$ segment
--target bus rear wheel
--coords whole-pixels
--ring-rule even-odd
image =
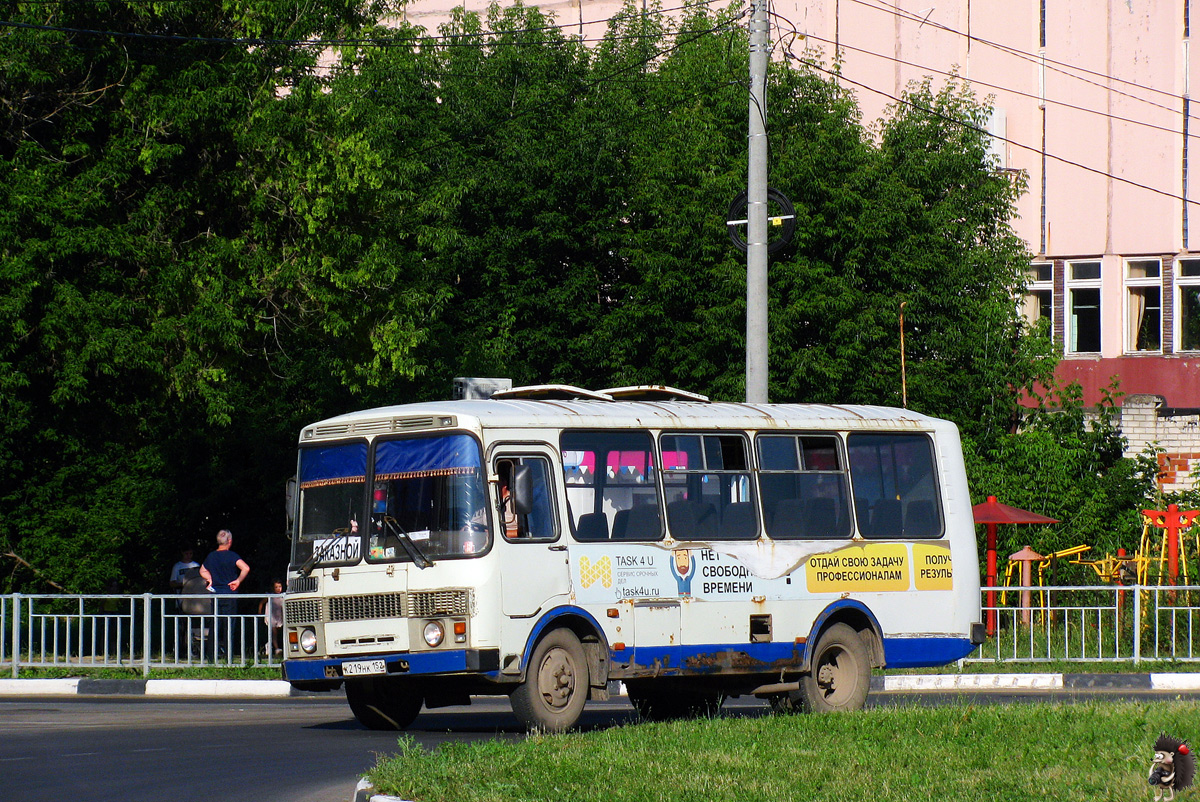
[[[685,682],[674,682],[670,680],[636,680],[626,682],[628,699],[644,720],[654,721],[681,718],[716,716],[726,697],[722,691]]]
[[[869,691],[871,666],[867,646],[857,631],[846,624],[838,623],[825,630],[818,639],[811,663],[811,673],[801,676],[799,691],[788,695],[786,703],[781,699],[778,704],[772,699],[773,708],[788,707],[809,712],[835,712],[859,710],[863,708]]]
[[[527,669],[525,681],[512,692],[510,700],[514,714],[528,729],[549,732],[561,732],[572,728],[578,721],[587,698],[589,686],[589,673],[585,652],[577,636],[569,630],[560,628],[550,631],[535,647]]]
[[[409,684],[383,678],[376,677],[345,681],[345,689],[348,703],[356,719],[364,726],[372,730],[402,730],[411,724],[420,711],[423,703],[422,695]]]

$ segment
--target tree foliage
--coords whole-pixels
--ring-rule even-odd
[[[300,6],[266,0],[201,3],[77,2],[15,4],[0,44],[0,309],[0,543],[72,590],[96,590],[123,576],[129,589],[161,588],[175,547],[230,525],[260,584],[283,567],[282,482],[294,470],[293,439],[302,423],[359,406],[444,397],[455,375],[487,375],[589,386],[667,382],[729,401],[744,397],[745,258],[728,244],[724,212],[746,181],[747,43],[736,9],[712,14],[699,5],[677,20],[629,4],[594,48],[571,36],[548,13],[518,5],[456,16],[438,32],[381,22],[387,7],[326,0]],[[954,419],[987,448],[1015,422],[1017,394],[1048,371],[1039,340],[1024,333],[1012,299],[1028,256],[1007,224],[1022,184],[989,168],[982,105],[961,85],[914,85],[873,134],[862,127],[857,105],[820,64],[774,63],[769,84],[770,183],[794,200],[798,216],[796,241],[770,265],[772,401],[900,403],[899,302],[904,301],[909,406]],[[8,587],[39,587],[34,574],[16,564]]]
[[[997,529],[997,547],[1001,560],[1028,544],[1043,555],[1081,545],[1093,547],[1087,558],[1100,558],[1124,547],[1130,555],[1140,547],[1141,510],[1154,491],[1157,466],[1152,454],[1132,459],[1124,458],[1125,441],[1118,428],[1115,386],[1108,389],[1099,408],[1090,414],[1084,409],[1078,384],[1062,387],[1051,385],[1037,400],[1020,433],[1001,433],[985,444],[967,439],[964,444],[968,476],[977,504],[992,494],[1004,503],[1060,520],[1058,524],[1032,527],[1024,525],[1002,526]],[[1098,581],[1090,571],[1076,578],[1091,583]]]

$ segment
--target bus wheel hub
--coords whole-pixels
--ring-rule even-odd
[[[557,657],[548,661],[544,667],[542,674],[542,686],[543,692],[549,703],[556,706],[561,706],[567,703],[572,694],[574,683],[574,673],[569,661],[561,657]]]

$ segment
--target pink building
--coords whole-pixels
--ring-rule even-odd
[[[1046,318],[1064,357],[1057,372],[1061,381],[1079,381],[1092,405],[1114,377],[1135,407],[1152,406],[1160,424],[1130,432],[1132,451],[1156,440],[1170,452],[1180,480],[1200,457],[1200,126],[1189,93],[1200,72],[1190,57],[1192,30],[1191,0],[1021,0],[995,3],[973,0],[775,0],[772,36],[777,58],[783,48],[829,65],[838,59],[842,84],[856,93],[866,121],[880,118],[911,81],[933,76],[936,88],[954,74],[970,82],[978,97],[994,97],[995,112],[989,126],[999,169],[1024,173],[1029,183],[1014,224],[1035,255],[1029,270],[1030,290],[1023,307],[1031,320]],[[552,0],[535,4],[554,13],[567,32],[597,39],[620,4],[611,0]],[[404,16],[432,31],[446,18],[453,0],[414,0]],[[484,12],[487,3],[473,0],[466,7]]]

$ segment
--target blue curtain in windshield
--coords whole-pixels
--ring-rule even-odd
[[[481,463],[481,453],[477,442],[468,435],[453,435],[442,437],[413,439],[382,442],[377,447],[375,461],[375,479],[382,481],[425,477],[470,474],[478,471]]]
[[[331,485],[365,481],[367,446],[365,442],[301,449],[299,477],[301,489]]]

